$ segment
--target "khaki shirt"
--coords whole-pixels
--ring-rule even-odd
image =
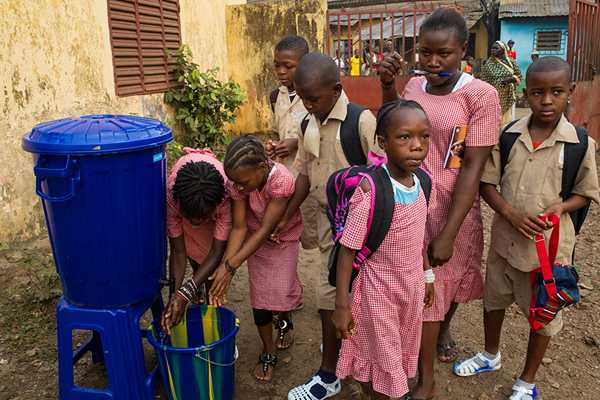
[[[289,92],[286,86],[280,86],[277,100],[274,106],[273,125],[273,130],[279,134],[279,140],[294,138],[298,138],[301,121],[308,113],[304,106],[300,97],[296,95],[292,101],[290,101]],[[289,169],[293,171],[293,166],[296,155],[295,152],[281,162]]]
[[[322,122],[318,120],[320,139],[319,158],[305,151],[303,144],[303,136],[300,130],[298,134],[299,140],[298,152],[296,161],[299,173],[309,177],[311,189],[320,205],[324,208],[327,204],[325,187],[329,176],[336,171],[349,166],[341,146],[340,133],[341,123],[346,119],[348,99],[343,93],[334,106],[328,117]],[[369,110],[365,110],[359,117],[359,132],[362,146],[365,153],[372,151],[379,154],[384,153],[375,142],[376,119]]]
[[[534,150],[528,128],[531,116],[518,120],[508,131],[521,134],[512,147],[503,175],[501,171],[499,145],[496,145],[485,167],[481,181],[489,184],[500,185],[500,192],[503,198],[514,207],[530,215],[539,215],[554,203],[561,200],[562,175],[564,152],[564,143],[578,143],[575,127],[563,116],[554,131],[538,148]],[[505,219],[496,213],[493,220],[491,234],[491,247],[516,269],[526,272],[536,269],[539,264],[534,242],[525,238]],[[599,202],[599,189],[595,157],[596,143],[590,136],[588,150],[583,160],[572,192]],[[560,239],[556,262],[570,264],[576,240],[574,228],[569,213],[564,213],[560,220]],[[545,234],[548,241],[551,232],[549,229]]]

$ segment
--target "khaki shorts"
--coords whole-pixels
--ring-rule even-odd
[[[335,306],[336,288],[328,283],[328,277],[329,272],[328,267],[329,255],[333,248],[333,241],[325,207],[316,203],[318,212],[315,214],[318,239],[318,245],[320,252],[319,274],[317,282],[316,292],[317,300],[317,309],[335,311]]]
[[[512,304],[516,302],[519,307],[525,316],[529,316],[529,309],[532,297],[532,290],[530,280],[530,272],[525,272],[518,270],[510,265],[505,258],[501,257],[495,250],[490,249],[487,261],[487,267],[484,294],[484,307],[486,311],[504,310]],[[562,315],[560,311],[552,322],[536,333],[546,336],[554,336],[561,331],[563,326]]]

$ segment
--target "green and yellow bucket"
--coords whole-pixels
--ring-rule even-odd
[[[239,321],[231,310],[226,308],[201,305],[202,306],[189,306],[182,321],[172,329],[172,335],[169,337],[160,332],[151,331],[147,338],[155,350],[165,390],[170,400],[229,400],[233,399],[235,385],[235,364],[237,357],[237,349],[235,343],[235,339],[239,329]]]

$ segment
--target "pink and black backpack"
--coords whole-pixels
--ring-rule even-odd
[[[339,170],[330,176],[327,183],[326,190],[328,205],[327,213],[331,228],[334,244],[334,248],[330,254],[328,266],[329,270],[328,280],[331,285],[336,286],[337,258],[341,247],[340,240],[344,230],[349,209],[350,199],[363,179],[366,179],[370,186],[372,194],[370,212],[367,229],[369,233],[363,246],[357,253],[354,261],[351,282],[355,279],[361,266],[379,247],[383,241],[391,225],[395,203],[393,187],[387,172],[382,166],[384,160],[376,156],[377,160],[372,157],[373,165],[355,165]],[[432,187],[432,182],[430,177],[424,170],[418,169],[414,172],[420,182],[421,187],[428,203]]]

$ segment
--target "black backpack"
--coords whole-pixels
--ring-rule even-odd
[[[359,121],[361,113],[367,109],[354,103],[348,103],[347,108],[347,115],[345,119],[341,124],[340,131],[340,137],[342,149],[347,160],[350,165],[367,165],[367,156],[365,155],[361,144],[359,130]],[[307,114],[301,123],[301,129],[303,136],[305,132],[309,121]]]
[[[586,129],[581,127],[576,127],[576,131],[579,143],[564,143],[564,159],[560,197],[565,201],[571,196],[580,167],[588,148],[588,137]],[[501,169],[501,174],[503,174],[509,158],[510,152],[515,142],[519,136],[519,133],[507,131],[519,120],[510,123],[503,129],[499,141]],[[576,234],[579,234],[590,207],[589,204],[569,214],[574,226]]]

